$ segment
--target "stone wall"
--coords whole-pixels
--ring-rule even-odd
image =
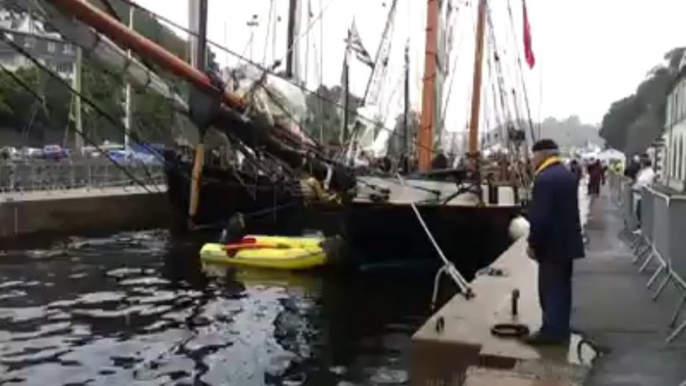
[[[31,236],[71,235],[121,231],[161,227],[168,223],[171,215],[170,207],[165,190],[149,193],[141,190],[125,191],[119,187],[99,190],[44,193],[40,192],[5,197],[0,203],[0,246],[15,239]]]

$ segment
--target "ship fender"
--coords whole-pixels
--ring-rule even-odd
[[[513,240],[517,240],[520,238],[528,236],[529,232],[530,226],[529,222],[522,216],[518,216],[511,221],[508,228],[509,235]]]

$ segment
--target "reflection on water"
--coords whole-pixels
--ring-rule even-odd
[[[241,270],[215,270],[207,274],[200,271],[197,262],[198,241],[171,240],[164,232],[139,232],[119,235],[111,238],[73,241],[49,251],[10,252],[0,256],[0,384],[59,385],[205,384],[216,385],[354,385],[407,383],[409,337],[429,313],[432,270],[425,276],[416,268],[398,272],[327,272],[295,273]]]

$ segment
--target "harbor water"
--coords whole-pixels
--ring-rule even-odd
[[[296,273],[250,270],[201,270],[197,255],[202,240],[175,240],[165,231],[147,231],[96,239],[75,239],[40,250],[5,252],[0,258],[0,385],[290,385],[399,385],[408,383],[409,344],[411,335],[429,315],[435,265],[376,269],[336,270]]]

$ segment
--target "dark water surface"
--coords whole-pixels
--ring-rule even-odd
[[[408,383],[409,338],[429,314],[433,270],[428,267],[408,267],[396,269],[292,273],[241,269],[201,272],[197,263],[198,241],[171,240],[166,232],[137,232],[100,239],[84,239],[47,250],[3,253],[0,257],[0,385],[206,385],[392,385]]]

